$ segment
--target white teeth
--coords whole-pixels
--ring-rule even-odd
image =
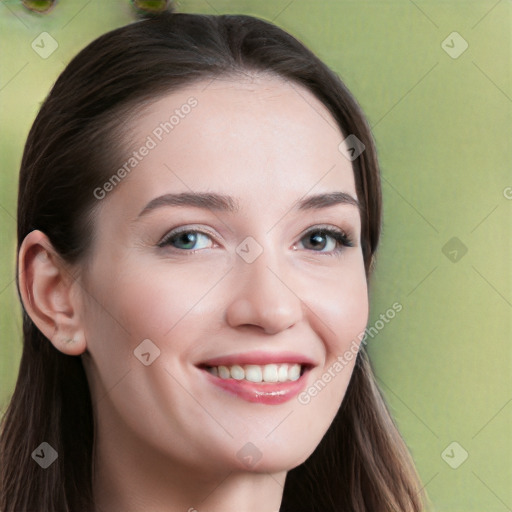
[[[268,364],[263,367],[263,380],[266,382],[277,382],[278,380],[278,369],[277,365],[273,364]]]
[[[288,372],[288,376],[290,380],[295,381],[300,377],[300,365],[293,365],[289,370]]]
[[[278,378],[279,382],[286,382],[284,381],[288,380],[288,365],[286,364],[284,364],[280,366],[278,372]]]
[[[237,380],[241,380],[245,378],[245,373],[244,369],[240,366],[239,365],[235,365],[231,367],[230,371],[231,377]]]
[[[263,378],[262,373],[262,369],[260,366],[254,365],[247,365],[245,368],[245,379],[252,382],[262,382]]]
[[[256,383],[265,382],[273,383],[278,382],[295,381],[300,378],[302,366],[299,364],[269,364],[265,365],[244,365],[243,367],[239,365],[228,366],[208,367],[207,370],[214,375],[224,379],[232,378],[236,380],[245,380]]]
[[[218,373],[219,377],[223,379],[227,379],[230,378],[230,371],[228,367],[224,366],[219,366],[218,369]]]

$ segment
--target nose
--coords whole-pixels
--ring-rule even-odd
[[[237,261],[238,269],[231,274],[234,281],[232,292],[232,297],[228,304],[226,312],[226,321],[233,328],[247,327],[251,326],[260,329],[267,334],[275,334],[291,327],[300,321],[303,317],[304,305],[300,298],[293,289],[293,279],[288,271],[283,270],[284,265],[277,266],[274,261],[271,267],[265,251],[251,264],[244,261]]]

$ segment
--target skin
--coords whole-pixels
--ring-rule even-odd
[[[161,98],[132,117],[126,127],[127,159],[170,114],[194,95],[199,104],[103,199],[95,202],[95,237],[88,259],[73,269],[61,261],[44,234],[35,230],[27,236],[20,251],[20,286],[25,307],[36,324],[59,351],[82,357],[90,386],[96,422],[93,487],[97,512],[149,510],[153,512],[273,512],[279,510],[286,473],[304,461],[315,449],[337,412],[353,370],[354,359],[306,405],[295,398],[280,405],[252,404],[211,385],[195,364],[210,358],[255,350],[297,352],[308,356],[317,364],[307,375],[307,388],[323,376],[365,328],[368,317],[367,285],[360,242],[360,216],[357,206],[343,203],[306,211],[294,209],[294,202],[313,194],[343,192],[357,198],[351,162],[337,148],[344,138],[327,109],[307,90],[274,77],[252,76],[196,84]],[[164,206],[138,216],[148,202],[163,193],[193,192],[225,193],[240,203],[238,213],[185,206]],[[179,246],[156,246],[165,235],[182,225],[207,232],[191,250]],[[310,245],[309,229],[325,225],[345,231],[352,239],[353,247],[339,247],[329,236],[315,246]],[[147,338],[159,348],[161,354],[147,367],[134,356],[134,350]],[[250,235],[263,250],[253,263],[247,263],[235,250]],[[249,468],[237,454],[250,441],[256,448],[261,460]]]

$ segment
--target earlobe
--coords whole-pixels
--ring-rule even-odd
[[[80,320],[79,297],[76,293],[77,284],[68,267],[54,248],[46,235],[37,229],[27,235],[21,245],[18,256],[18,277],[20,292],[25,310],[34,323],[43,334],[58,350],[68,355],[78,355],[86,351],[86,343],[82,324]]]

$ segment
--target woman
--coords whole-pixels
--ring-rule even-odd
[[[357,104],[336,75],[299,42],[272,24],[246,16],[205,16],[168,13],[106,33],[79,53],[62,73],[42,107],[27,140],[20,173],[18,217],[18,288],[24,308],[24,349],[16,388],[2,424],[2,511],[242,511],[422,511],[421,487],[408,453],[376,386],[362,341],[368,317],[368,284],[380,232],[381,200],[378,166],[371,133]],[[346,357],[355,345],[357,357]]]

